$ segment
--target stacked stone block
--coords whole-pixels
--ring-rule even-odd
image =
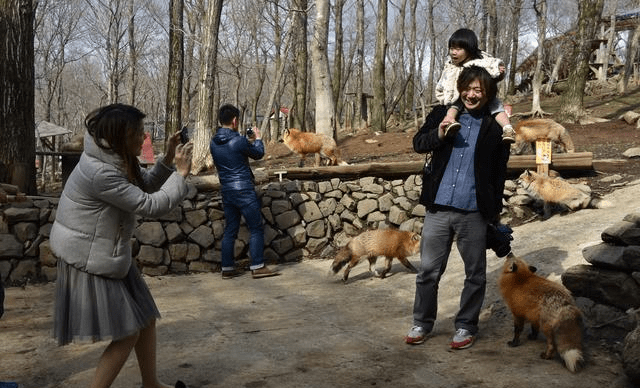
[[[421,176],[412,175],[406,179],[388,180],[372,177],[350,180],[332,179],[325,181],[288,181],[268,183],[257,188],[262,204],[262,212],[265,224],[265,259],[272,263],[293,262],[309,257],[328,257],[339,247],[345,245],[350,238],[369,228],[395,228],[420,232],[425,214],[424,206],[418,204],[421,187]],[[136,261],[143,273],[153,276],[168,274],[219,270],[221,242],[224,228],[224,216],[221,195],[217,192],[197,192],[193,186],[188,198],[177,208],[157,219],[139,218],[132,245]],[[0,273],[8,284],[19,284],[32,280],[54,280],[56,271],[56,260],[49,248],[49,235],[58,202],[58,198],[30,197],[25,201],[2,204],[0,208]],[[240,266],[249,262],[248,250],[249,231],[242,222],[234,252]]]

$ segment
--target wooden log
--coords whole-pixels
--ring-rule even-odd
[[[600,160],[593,160],[593,166],[594,170],[601,172],[608,172],[615,173],[619,171],[622,166],[628,162],[626,159],[602,159]]]
[[[558,153],[553,155],[552,162],[549,167],[551,169],[558,170],[577,169],[575,170],[586,169],[593,169],[593,154],[590,152],[575,152],[573,153]],[[536,155],[511,155],[508,164],[508,170],[511,172],[528,169],[536,169]]]
[[[283,179],[317,180],[321,179],[340,178],[355,179],[367,176],[374,176],[384,178],[396,178],[401,179],[413,174],[421,174],[424,164],[423,160],[415,161],[382,163],[376,162],[342,166],[298,167],[271,169],[254,169],[257,184]],[[555,154],[549,168],[558,170],[577,169],[593,169],[592,152],[579,152],[577,153],[569,153]],[[527,169],[536,169],[536,155],[511,155],[507,167],[509,172],[515,172]],[[201,191],[220,190],[220,185],[217,175],[207,175],[205,176],[193,176],[188,179]]]

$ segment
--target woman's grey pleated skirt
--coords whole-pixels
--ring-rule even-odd
[[[148,288],[136,266],[132,265],[126,277],[122,279],[113,279],[90,274],[79,270],[58,258],[57,270],[55,312],[54,321],[54,336],[57,340],[59,345],[64,345],[74,341],[85,341],[116,340],[131,336],[150,324],[152,320],[161,317],[158,309]]]

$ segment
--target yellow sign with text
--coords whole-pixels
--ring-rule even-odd
[[[536,164],[551,164],[552,154],[552,145],[550,140],[544,139],[540,139],[536,141]]]

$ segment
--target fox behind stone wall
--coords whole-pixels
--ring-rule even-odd
[[[391,268],[391,264],[394,257],[398,259],[404,266],[413,272],[417,272],[416,268],[410,263],[407,257],[417,254],[420,250],[420,235],[413,232],[390,229],[378,229],[366,231],[354,237],[343,247],[338,252],[331,266],[332,273],[338,273],[343,266],[347,265],[342,276],[345,283],[348,278],[350,270],[364,258],[368,259],[369,263],[369,271],[383,279]],[[385,256],[386,265],[381,274],[372,268],[375,264],[378,256]]]
[[[518,181],[531,197],[544,202],[544,217],[547,218],[551,215],[553,205],[557,205],[572,210],[576,210],[589,207],[598,208],[603,208],[611,206],[607,201],[603,201],[599,198],[591,198],[590,187],[582,185],[573,185],[559,177],[551,177],[531,171],[527,170],[521,174]]]
[[[290,150],[302,156],[299,163],[300,168],[303,166],[307,154],[315,154],[315,167],[320,166],[321,156],[329,160],[329,165],[346,165],[347,163],[342,161],[340,152],[334,139],[326,135],[307,132],[302,132],[296,128],[284,129],[283,136],[283,142]]]
[[[519,121],[514,128],[516,134],[514,148],[517,154],[521,153],[526,144],[530,143],[534,143],[540,138],[548,139],[559,146],[562,151],[567,152],[574,152],[575,150],[573,142],[566,128],[553,120],[549,119],[528,119]]]
[[[531,323],[531,333],[528,339],[535,339],[541,330],[547,341],[546,349],[540,356],[544,359],[552,359],[557,352],[563,360],[568,370],[575,372],[580,368],[583,362],[582,341],[582,313],[576,305],[570,291],[561,284],[546,279],[533,273],[527,263],[510,253],[506,258],[499,281],[500,292],[513,315],[514,323],[514,337],[507,345],[514,347],[520,345],[520,338],[525,322]]]

